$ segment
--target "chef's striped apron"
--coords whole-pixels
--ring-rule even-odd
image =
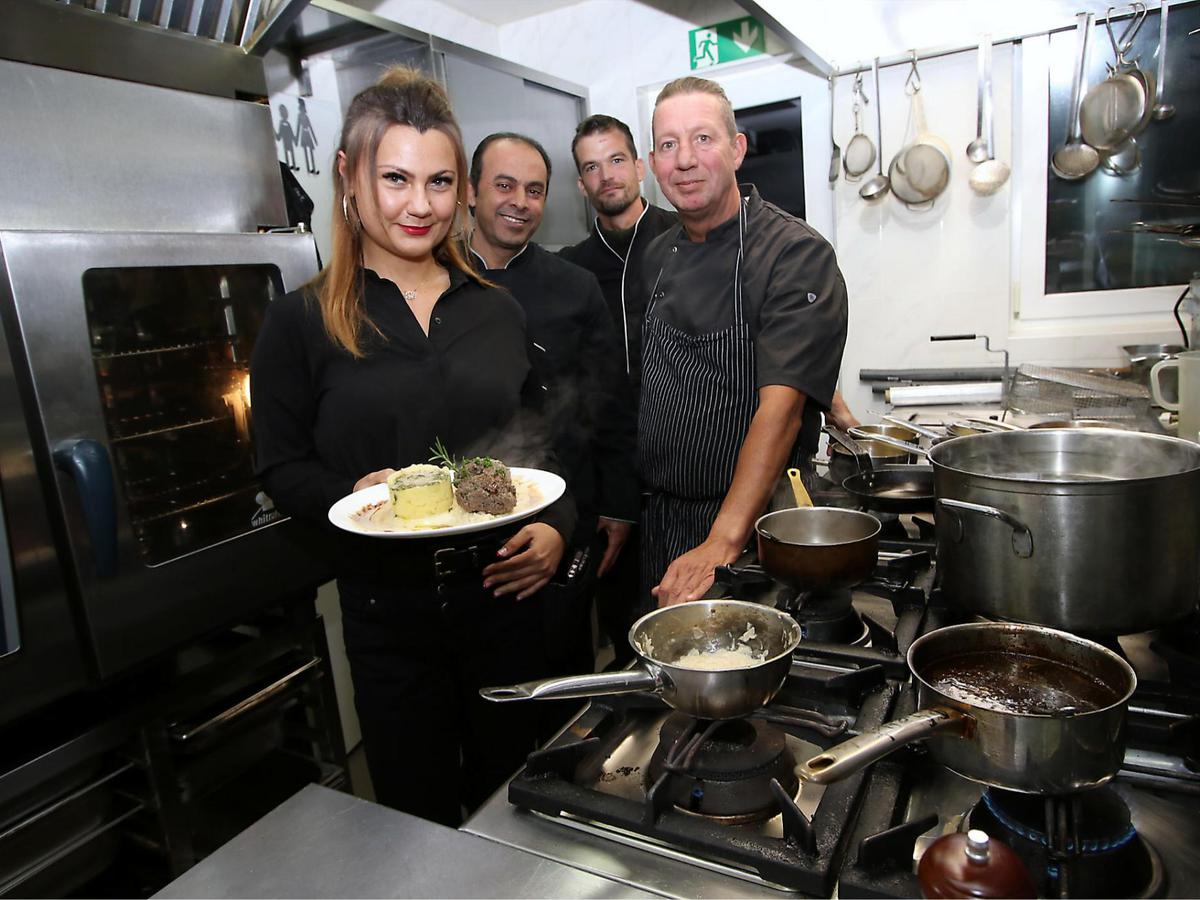
[[[643,323],[643,371],[638,420],[638,468],[648,492],[644,495],[641,533],[642,603],[654,605],[648,591],[658,584],[671,561],[704,541],[732,482],[739,453],[757,406],[755,348],[743,311],[741,267],[744,249],[746,200],[740,202],[738,216],[738,248],[733,282],[734,324],[721,331],[693,336],[665,322],[654,313],[664,272],[677,260],[672,252],[658,273]]]

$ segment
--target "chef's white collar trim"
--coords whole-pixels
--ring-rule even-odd
[[[526,251],[532,242],[528,242],[522,248],[509,259],[501,269],[507,269],[512,263]],[[469,252],[479,260],[484,270],[488,270],[493,267],[488,266],[487,262],[474,248],[469,246]]]

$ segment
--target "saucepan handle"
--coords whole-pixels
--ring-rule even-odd
[[[521,700],[535,700],[585,698],[592,696],[661,691],[663,686],[661,678],[644,668],[639,667],[628,670],[577,676],[570,676],[527,682],[515,685],[481,688],[479,692],[484,699],[495,702],[507,702]]]
[[[945,437],[944,433],[933,429],[922,426],[900,417],[888,414],[881,414],[880,418],[884,421],[897,425],[910,430],[922,436],[934,439],[940,439]]]
[[[956,711],[944,709],[919,710],[919,711],[886,724],[872,732],[865,733],[833,747],[813,757],[798,767],[797,772],[804,781],[820,784],[829,784],[840,780],[879,760],[905,745],[939,734],[963,734],[970,721],[969,717]]]
[[[858,428],[850,428],[849,433],[852,437],[862,440],[867,440],[877,442],[913,453],[917,453],[924,456],[928,456],[928,450],[916,444],[912,444],[886,435],[863,431]]]
[[[957,513],[963,510],[996,519],[1008,525],[1012,530],[1011,542],[1014,553],[1021,558],[1030,558],[1033,553],[1033,540],[1031,531],[1027,525],[1009,513],[991,506],[944,498],[938,498],[937,503],[940,508],[953,511],[951,518],[955,525],[951,538],[957,542],[963,539],[964,527]]]
[[[827,422],[824,426],[826,433],[853,456],[859,471],[870,471],[874,468],[869,453],[865,447],[859,444],[838,428]]]

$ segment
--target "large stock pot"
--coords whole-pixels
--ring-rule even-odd
[[[947,600],[980,615],[1044,625],[1083,634],[1121,634],[1147,630],[1183,617],[1196,607],[1200,584],[1200,444],[1166,436],[1098,429],[1056,429],[985,434],[941,443],[928,452],[935,471],[938,569]]]

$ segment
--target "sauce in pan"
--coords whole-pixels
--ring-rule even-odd
[[[921,671],[921,677],[937,690],[958,701],[997,712],[1028,715],[1055,715],[1073,711],[1079,713],[1105,708],[1118,700],[1120,696],[1097,677],[1056,660],[1025,655],[988,651],[966,653],[935,661]]]

